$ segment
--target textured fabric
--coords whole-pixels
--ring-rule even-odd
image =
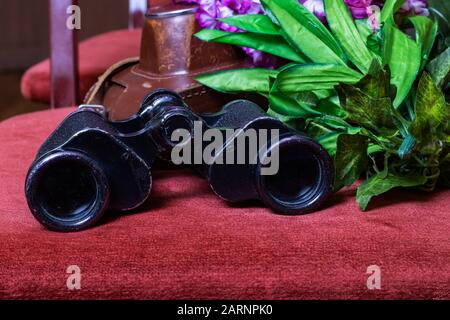
[[[0,124],[0,270],[0,298],[56,298],[83,299],[132,298],[163,299],[244,298],[248,299],[363,298],[449,298],[450,278],[450,192],[442,191],[429,195],[406,191],[397,191],[373,202],[370,213],[361,213],[354,201],[354,189],[337,194],[321,212],[301,217],[278,216],[254,204],[241,207],[228,205],[212,194],[206,182],[188,171],[161,171],[154,174],[155,182],[152,198],[145,207],[127,215],[111,215],[101,226],[81,233],[61,234],[46,231],[33,218],[26,205],[23,188],[26,171],[41,143],[71,109],[47,111],[14,118]],[[82,273],[82,291],[70,292],[66,286],[66,268],[71,265],[79,265]],[[367,290],[367,267],[376,264],[381,268],[381,291]]]
[[[106,33],[81,42],[79,46],[79,62],[80,84],[80,97],[83,98],[92,85],[97,81],[98,77],[104,73],[110,66],[126,58],[139,56],[142,29],[134,30],[122,30]],[[24,75],[22,79],[21,88],[22,94],[30,100],[49,104],[51,99],[50,76],[50,61],[47,59],[30,68]]]

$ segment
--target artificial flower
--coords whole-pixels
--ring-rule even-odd
[[[322,22],[325,22],[326,20],[324,5],[323,0],[300,0],[300,3],[304,6],[311,12],[315,14]]]
[[[428,16],[429,14],[428,5],[428,1],[426,0],[406,0],[406,1],[401,8],[400,11],[409,15],[417,15]]]
[[[349,8],[352,13],[353,17],[356,19],[363,19],[368,17],[370,12],[371,12],[371,6],[374,4],[372,0],[345,0],[345,2]]]
[[[260,0],[178,0],[177,2],[193,3],[198,4],[197,19],[202,28],[206,28],[217,29],[228,32],[242,32],[238,28],[222,22],[218,19],[229,17],[234,15],[251,14],[261,14],[264,12]],[[368,18],[374,32],[380,29],[380,24],[377,18],[374,10],[374,6],[378,6],[380,10],[386,2],[383,0],[344,0],[352,14],[354,19],[364,19]],[[428,0],[406,0],[400,11],[403,15],[428,15]],[[255,65],[269,67],[276,67],[279,59],[253,49],[243,48],[246,53],[251,57]],[[298,0],[301,4],[318,17],[322,22],[326,23],[326,15],[323,0]]]

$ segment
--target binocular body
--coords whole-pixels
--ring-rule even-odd
[[[109,121],[104,108],[100,106],[81,106],[79,110],[68,116],[42,146],[28,173],[25,189],[29,207],[38,221],[50,230],[65,232],[79,231],[95,226],[108,210],[127,211],[138,208],[150,197],[152,182],[151,170],[158,159],[176,163],[182,159],[204,177],[218,196],[229,202],[241,202],[249,200],[259,200],[278,213],[296,215],[317,211],[332,191],[334,171],[331,159],[323,148],[311,139],[296,132],[279,121],[267,116],[263,110],[253,103],[241,100],[229,103],[220,113],[196,115],[177,94],[162,89],[150,94],[144,99],[139,113],[124,121]]]

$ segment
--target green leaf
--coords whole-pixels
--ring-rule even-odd
[[[347,114],[343,108],[341,107],[339,98],[338,96],[334,96],[329,98],[321,100],[319,104],[316,109],[318,111],[322,113],[323,114],[325,114],[338,117],[343,118],[347,117]]]
[[[384,98],[391,97],[392,93],[392,88],[390,84],[391,76],[390,72],[389,67],[383,69],[378,62],[374,60],[367,75],[366,75],[354,86],[360,89],[366,94],[373,98]]]
[[[299,120],[299,118],[295,117],[287,116],[280,114],[270,108],[269,108],[267,112],[267,115],[271,117],[275,118],[279,120],[287,125],[292,127],[295,128]]]
[[[277,76],[278,72],[273,70],[267,69],[253,68],[255,69],[242,69],[222,71],[198,76],[196,80],[202,84],[220,92],[229,92],[233,93],[242,92],[250,92],[269,93],[270,89],[270,78]]]
[[[433,80],[438,87],[443,88],[447,85],[450,79],[450,47],[428,64],[427,69],[431,76],[432,76]]]
[[[439,22],[440,32],[444,35],[442,36],[446,37],[450,36],[450,3],[449,1],[441,0],[428,0],[431,13],[436,17]]]
[[[404,4],[405,0],[387,0],[385,3],[381,12],[381,22],[393,21],[394,15],[400,8],[403,4]]]
[[[278,36],[257,34],[255,33],[230,33],[218,30],[210,29],[204,29],[195,35],[203,41],[211,41],[228,44],[252,48],[296,62],[301,63],[306,63],[305,58],[301,56],[293,49],[286,42],[282,37]]]
[[[343,119],[338,117],[327,115],[323,115],[314,119],[315,122],[318,123],[325,125],[331,129],[350,133],[350,132],[353,127],[347,122]]]
[[[338,83],[357,83],[362,78],[361,74],[347,67],[343,66],[326,64],[327,65],[315,64],[311,64],[307,65],[294,66],[283,71],[278,75],[276,83],[281,92],[294,93],[301,91],[312,91],[316,90],[333,89]]]
[[[382,57],[382,40],[379,34],[371,34],[367,39],[367,46],[370,51],[376,56],[377,60],[381,62],[382,60],[381,55]]]
[[[373,197],[381,195],[395,188],[400,187],[413,187],[420,186],[426,184],[427,178],[420,174],[414,172],[409,174],[400,176],[390,173],[385,172],[381,172],[376,174],[367,180],[358,188],[357,195],[357,202],[362,210],[365,211],[367,208],[369,203]]]
[[[322,90],[314,90],[313,92],[319,100],[321,100],[326,99],[335,95],[336,95],[336,93],[334,89],[326,89]]]
[[[279,114],[286,116],[301,118],[305,118],[316,115],[321,115],[321,113],[313,109],[306,104],[300,103],[293,98],[289,96],[279,92],[271,92],[269,96],[269,103],[271,109]]]
[[[260,14],[246,14],[244,15],[237,15],[219,19],[218,20],[227,24],[241,29],[249,32],[268,35],[276,35],[281,36],[278,26],[274,25],[270,18],[268,16]]]
[[[325,125],[317,122],[315,118],[310,118],[306,120],[305,126],[303,129],[303,131],[307,132],[309,136],[310,136],[316,139],[316,140],[320,140],[320,138],[327,136],[333,133],[338,133],[333,129],[329,128]]]
[[[321,146],[327,151],[330,156],[334,157],[337,151],[337,143],[339,136],[343,133],[337,132],[331,132],[330,134],[324,135],[319,138],[315,138]]]
[[[362,39],[366,39],[372,34],[373,34],[372,28],[370,27],[367,19],[357,19],[356,21],[355,19],[355,24],[362,38]]]
[[[316,108],[319,103],[320,98],[318,98],[314,92],[298,92],[298,93],[291,95],[298,103],[304,104],[312,108]]]
[[[390,98],[373,98],[357,88],[346,84],[342,84],[338,86],[338,91],[341,101],[341,105],[348,115],[347,118],[351,123],[355,123],[368,129],[388,135],[397,131],[391,111],[392,102]]]
[[[329,128],[327,124],[319,118],[311,118],[306,121],[306,125],[302,131],[306,131],[308,135],[314,138],[318,143],[322,145],[327,152],[333,157],[336,155],[337,149],[337,143],[338,139],[341,134],[346,134],[355,135],[360,133],[360,128],[352,127],[348,124],[344,131],[337,131],[333,128]]]
[[[431,143],[433,139],[439,131],[447,125],[450,117],[450,110],[446,103],[445,98],[442,92],[435,84],[430,76],[424,72],[420,80],[417,91],[415,117],[409,129],[411,133],[422,145]]]
[[[321,115],[321,113],[313,109],[317,106],[318,101],[317,97],[311,92],[300,92],[293,94],[288,94],[280,92],[277,86],[275,81],[272,81],[272,85],[271,90],[269,94],[269,108],[278,114],[289,117],[300,118],[308,118],[308,117]],[[280,72],[287,69],[283,67],[279,69]]]
[[[312,13],[304,6],[299,4],[297,0],[278,0],[278,3],[281,4],[291,12],[298,22],[306,28],[315,35],[338,55],[342,60],[346,61],[346,57],[339,43],[325,25]],[[266,8],[266,12],[270,12],[270,9]]]
[[[317,18],[295,0],[260,0],[264,6],[278,22],[282,29],[281,33],[292,46],[307,56],[312,61],[318,63],[328,63],[345,65],[344,57],[339,53],[334,51],[340,49],[338,45],[326,29],[320,22],[316,23]]]
[[[382,40],[380,36],[379,37],[379,32],[374,33],[367,19],[359,19],[354,21],[358,30],[368,49],[376,56],[377,60],[381,61],[381,44]]]
[[[421,47],[391,23],[386,23],[383,28],[384,34],[383,57],[383,62],[389,65],[392,75],[392,82],[397,88],[397,95],[394,101],[394,105],[397,109],[408,95],[417,76],[421,65]]]
[[[368,148],[367,152],[369,156],[373,155],[377,153],[382,153],[386,151],[384,148],[377,144],[371,143]]]
[[[400,158],[400,159],[404,159],[410,155],[412,153],[417,141],[416,140],[411,134],[410,134],[406,136],[406,137],[403,141],[397,153]]]
[[[422,67],[426,63],[429,58],[432,49],[438,32],[438,24],[434,21],[427,17],[423,16],[416,16],[408,18],[413,24],[416,31],[416,42],[421,46],[422,50],[422,56],[423,62]]]
[[[367,154],[367,151],[369,144],[368,138],[359,134],[355,135],[341,134],[337,141],[337,150],[335,158],[335,192],[346,186],[350,186],[360,178],[362,173],[366,170],[369,162],[369,158]]]
[[[334,34],[341,44],[350,60],[364,73],[368,71],[374,57],[370,52],[366,46],[365,39],[362,38],[356,26],[349,10],[343,0],[324,0],[326,14],[329,25]]]

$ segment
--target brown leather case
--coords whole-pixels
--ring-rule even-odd
[[[195,6],[175,4],[156,7],[151,7],[147,15],[143,32],[140,57],[127,59],[111,67],[99,80],[84,99],[86,104],[101,104],[105,106],[112,120],[122,120],[132,115],[138,111],[144,96],[153,90],[164,88],[180,93],[187,103],[197,112],[211,112],[219,110],[226,103],[237,98],[247,98],[261,103],[261,99],[253,96],[240,96],[218,93],[199,84],[193,79],[200,74],[222,70],[251,67],[251,63],[239,49],[234,47],[215,43],[206,43],[193,36],[200,29],[195,18]]]

